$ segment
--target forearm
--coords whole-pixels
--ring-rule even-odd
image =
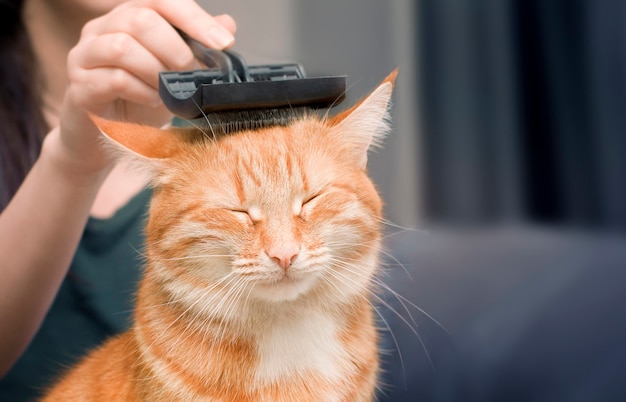
[[[41,323],[68,269],[85,226],[92,203],[107,172],[101,171],[86,172],[66,161],[59,155],[56,136],[58,132],[52,132],[46,140],[41,155],[11,202],[0,215],[0,324],[0,377],[6,372],[23,351]]]

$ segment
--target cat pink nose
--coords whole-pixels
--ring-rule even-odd
[[[290,267],[300,251],[300,245],[293,243],[287,243],[289,244],[284,244],[273,246],[267,251],[268,256],[273,260],[281,267],[286,271]]]

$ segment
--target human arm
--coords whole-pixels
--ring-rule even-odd
[[[81,236],[94,199],[113,164],[109,155],[101,149],[98,132],[89,119],[87,113],[95,113],[114,119],[134,120],[159,125],[172,118],[159,101],[157,90],[157,71],[169,69],[187,69],[196,66],[191,52],[170,24],[175,25],[207,46],[222,47],[210,27],[235,32],[234,22],[228,16],[212,18],[191,0],[169,1],[146,0],[127,2],[86,25],[80,39],[68,56],[68,71],[69,81],[60,118],[60,126],[48,133],[38,160],[16,194],[0,216],[0,327],[0,377],[7,371],[27,345],[42,321],[66,273]]]

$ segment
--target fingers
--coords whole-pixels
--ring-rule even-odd
[[[119,99],[151,107],[157,107],[161,102],[158,93],[154,88],[127,71],[119,68],[102,68],[94,69],[77,69],[71,77],[68,93],[73,102],[85,106],[89,110],[102,114],[106,112],[106,106]]]
[[[89,43],[103,37],[113,38],[112,34],[123,34],[136,43],[135,48],[143,47],[142,54],[147,54],[156,59],[169,70],[188,69],[193,64],[193,54],[175,29],[154,10],[142,8],[115,12],[116,13],[94,20],[86,25],[83,31],[83,42],[89,46],[88,53],[85,57],[93,60],[105,58],[115,61],[116,54],[107,54],[107,51],[114,50],[107,46],[103,48],[93,46]],[[101,53],[100,57],[96,53]]]
[[[125,3],[118,7],[105,17],[97,19],[85,27],[84,34],[89,35],[94,35],[122,30],[126,31],[134,36],[138,41],[147,45],[152,44],[156,33],[165,31],[164,25],[170,24],[180,29],[190,36],[208,47],[220,49],[230,46],[234,43],[233,35],[237,26],[229,16],[212,17],[193,0],[179,0],[175,2],[168,0],[139,0]],[[155,47],[149,48],[156,51]],[[162,43],[161,48],[166,44]]]
[[[193,0],[132,0],[122,4],[106,14],[89,22],[83,29],[79,43],[73,48],[68,57],[68,73],[70,80],[69,94],[73,101],[87,109],[122,100],[153,107],[161,101],[158,95],[158,72],[168,70],[185,70],[198,68],[198,63],[188,46],[174,27],[178,28],[207,47],[222,49],[233,44],[236,22],[229,15],[211,16]]]
[[[228,14],[214,17],[207,13],[193,0],[179,0],[175,2],[164,0],[138,0],[126,2],[109,13],[86,24],[81,35],[81,40],[73,52],[70,68],[94,69],[103,66],[124,68],[156,89],[158,84],[157,72],[165,70],[181,70],[197,68],[197,64],[190,49],[173,27],[176,26],[192,37],[209,47],[220,48],[232,45],[236,28],[235,22]]]
[[[170,0],[137,0],[137,6],[146,6],[155,10],[169,22],[206,46],[219,49],[231,46],[234,42],[234,31],[230,31],[220,23],[220,21],[209,14],[193,0],[180,0],[173,2]],[[236,28],[234,24],[229,28]],[[126,3],[129,7],[132,3]]]
[[[168,70],[179,66],[167,66],[151,53],[134,38],[126,33],[112,33],[94,37],[90,40],[80,42],[68,55],[68,66],[70,73],[79,70],[88,70],[100,68],[109,68],[116,67],[130,72],[153,88],[158,88],[158,76],[155,72]],[[181,60],[181,65],[186,66],[187,62]]]
[[[219,15],[214,17],[216,21],[217,21],[233,35],[236,33],[237,28],[235,20],[229,15],[225,14],[221,15]]]

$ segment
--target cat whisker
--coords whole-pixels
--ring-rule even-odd
[[[433,322],[442,330],[449,335],[450,333],[444,325],[423,309],[412,302],[404,296],[396,292],[392,289],[386,285],[386,289],[404,305],[405,302],[417,310]]]
[[[149,243],[147,241],[143,248],[146,250],[151,249],[153,249],[157,247],[161,244],[166,242],[170,240],[166,237],[165,237],[158,240],[153,241]],[[141,253],[146,256],[146,258],[150,257],[144,252],[145,253]]]
[[[329,249],[339,250],[352,249],[359,247],[365,247],[377,249],[379,246],[377,243],[377,239],[367,241],[359,242],[348,242],[344,241],[340,242],[339,241],[329,242],[325,242],[325,246]]]
[[[415,231],[410,229],[408,230],[400,230],[393,232],[387,231],[381,236],[381,240],[385,240],[395,236],[402,235],[400,234],[406,233],[409,231]]]
[[[144,262],[148,260],[148,257],[145,251],[141,250],[137,248],[133,245],[131,245],[132,250],[140,257],[143,261]],[[144,248],[145,250],[145,247]]]
[[[169,328],[170,328],[185,316],[189,314],[203,299],[199,298],[190,304],[185,303],[185,301],[179,298],[169,301],[172,303],[176,303],[185,306],[184,310],[160,333],[165,334]],[[225,276],[225,277],[214,283],[204,291],[208,294],[221,285],[228,286],[230,282],[236,279],[233,275],[230,274]],[[188,321],[188,324],[185,328],[183,332],[187,331],[190,323],[194,322],[194,319]],[[197,318],[198,313],[197,310],[193,316]],[[214,294],[211,298],[211,300],[218,296]],[[157,338],[158,342],[161,340]]]
[[[391,337],[399,357],[402,369],[403,375],[406,381],[406,369],[403,354],[393,330],[386,319],[377,306],[368,300],[368,302],[374,311],[381,320],[387,329]],[[343,280],[350,280],[352,279],[335,271],[327,271],[322,274],[322,276],[325,280],[326,275],[332,276],[336,279]],[[326,283],[334,287],[338,292],[342,292],[342,290],[337,288],[333,281],[326,281]],[[425,350],[427,357],[429,357],[429,353]],[[430,363],[430,358],[428,358],[429,361]]]
[[[417,324],[413,316],[406,305],[407,303],[429,319],[445,332],[449,333],[445,327],[437,320],[418,306],[413,303],[409,300],[392,289],[383,281],[375,276],[371,279],[375,284],[379,286],[383,291],[387,292],[396,298],[403,308],[415,326],[417,327]],[[358,275],[360,272],[356,267],[344,261],[334,260],[334,264],[343,268],[350,272]],[[394,311],[396,314],[400,314],[398,312]],[[378,295],[374,295],[375,297],[379,297]]]
[[[402,369],[403,373],[404,380],[406,381],[406,369],[403,356],[402,351],[399,345],[397,338],[388,322],[384,317],[384,316],[375,305],[372,304],[372,308],[376,313],[379,318],[384,324],[388,331],[391,336],[393,342],[398,354]]]
[[[413,283],[414,281],[410,273],[403,263],[399,261],[396,257],[382,249],[378,251],[384,255],[391,259],[399,266],[400,266],[407,276]]]
[[[205,137],[209,139],[213,142],[215,142],[216,138],[216,134],[213,128],[209,118],[207,114],[204,111],[197,103],[195,99],[191,98],[196,106],[202,114],[207,124],[207,125],[211,132],[212,137],[209,137],[207,133],[203,130],[201,130],[201,131]]]
[[[164,258],[162,258],[158,259],[159,262],[178,261],[190,260],[208,258],[213,258],[211,257],[220,258],[226,257],[228,258],[232,258],[236,256],[232,254],[197,254],[195,255],[186,256],[182,257]]]
[[[218,331],[210,329],[210,323],[216,317],[222,317],[217,312],[215,307],[208,311],[204,308],[199,308],[194,311],[194,315],[187,323],[181,336],[190,331],[201,332],[203,341],[204,341],[209,334],[213,334],[214,339],[218,342],[223,337],[220,335],[215,334],[223,331],[219,327]],[[218,306],[229,300],[232,289],[238,287],[238,281],[235,275],[229,277],[229,282],[224,285],[227,289],[226,294],[221,294],[218,292],[207,300],[204,300],[204,305],[211,305],[215,299],[220,299]],[[223,323],[223,320],[220,321],[220,327]],[[180,341],[180,335],[177,341]]]
[[[162,303],[153,304],[144,306],[136,306],[133,310],[123,311],[126,313],[134,311],[140,311],[153,309],[163,307],[174,305],[179,303],[178,301],[174,300],[169,300],[169,301]]]
[[[239,288],[236,293],[232,296],[228,297],[230,304],[222,314],[226,317],[230,316],[232,314],[232,310],[237,307],[235,306],[238,304],[242,306],[246,306],[250,295],[253,289],[253,286],[249,286],[240,279],[232,288]],[[220,345],[222,345],[225,337],[228,333],[228,328],[226,328],[226,320],[223,320],[217,330],[213,332],[213,336],[221,342]],[[245,299],[243,303],[239,303],[243,297],[242,295],[246,288],[248,289]],[[208,333],[203,334],[203,341],[207,337]]]
[[[201,132],[204,137],[209,139],[212,140],[213,140],[203,128],[204,127],[202,127],[194,122],[194,120],[186,119],[186,121],[194,127],[200,132]]]
[[[406,305],[403,300],[398,297],[400,295],[392,289],[383,281],[375,276],[370,279],[384,291],[385,291],[396,297],[398,301],[402,306],[414,325],[417,327],[417,323]],[[332,259],[333,264],[342,268],[354,274],[359,275],[361,271],[353,264],[340,260],[336,259]],[[417,306],[411,303],[415,308],[438,325],[441,326],[437,321]],[[398,315],[400,314],[396,311],[393,312]],[[379,297],[378,295],[374,294],[375,297]],[[409,301],[405,298],[404,300]],[[444,330],[446,329],[442,327]]]
[[[221,311],[221,316],[225,318],[221,321],[220,326],[215,332],[216,338],[221,340],[225,338],[227,334],[227,321],[235,309],[239,302],[239,298],[242,293],[247,287],[245,282],[240,279],[242,278],[237,278],[237,280],[224,297],[223,301],[228,303],[215,308],[216,312],[217,310]]]
[[[432,370],[434,371],[434,365],[432,359],[423,339],[417,330],[417,325],[411,314],[407,310],[407,312],[411,318],[411,320],[415,326],[411,325],[409,321],[381,297],[374,292],[370,294],[382,305],[397,316],[411,331],[418,339],[425,353],[427,359]],[[329,271],[345,280],[354,282],[354,280],[348,276],[344,274],[339,271]],[[384,283],[378,282],[379,286],[383,287],[385,289],[390,289]]]
[[[231,294],[242,283],[241,279],[238,275],[232,272],[228,275],[231,279],[224,287],[226,288],[225,292],[218,292],[210,299],[208,301],[202,309],[203,314],[210,318],[215,317],[220,317],[224,315],[219,312],[223,310],[223,304],[228,302]],[[217,304],[213,304],[214,301],[219,298],[219,302]]]
[[[377,248],[378,252],[387,257],[397,264],[397,266],[401,267],[402,269],[410,280],[413,281],[412,276],[406,266],[394,256],[386,251],[385,251],[384,247],[381,247],[377,244],[375,245],[367,243],[375,243],[378,239],[373,240],[359,243],[353,242],[328,242],[324,245],[335,250],[352,249],[356,247],[366,247]],[[390,235],[386,237],[390,237]]]
[[[375,278],[376,280],[385,285],[385,290],[392,294],[400,302],[404,301],[417,310],[422,314],[428,318],[437,325],[440,329],[449,334],[449,331],[437,320],[420,307],[415,304],[408,299],[397,292],[387,285],[381,280],[379,278]],[[404,265],[399,261],[392,255],[388,253],[381,249],[381,253],[382,253],[396,261],[398,265],[400,265],[407,274],[412,281],[414,281],[410,274]]]
[[[339,95],[337,97],[326,109],[326,110],[322,118],[322,122],[327,122],[329,119],[330,112],[333,107],[343,98],[345,97],[349,89],[350,89],[357,83],[361,81],[359,80],[358,80],[346,87],[346,89]]]
[[[357,247],[378,247],[378,251],[392,260],[399,266],[402,268],[411,281],[414,281],[410,273],[403,263],[399,261],[396,257],[391,254],[387,252],[381,246],[380,248],[378,244],[374,245],[367,243],[374,243],[378,241],[378,239],[375,239],[367,241],[358,243],[354,242],[326,242],[324,246],[338,250],[347,249],[351,249]],[[387,238],[402,232],[397,232],[383,236],[382,240],[383,239]]]
[[[421,232],[427,234],[429,233],[429,231],[425,229],[421,229],[408,227],[403,226],[393,222],[383,217],[378,217],[380,218],[377,218],[379,222],[386,226],[393,228],[402,230],[404,232]]]

